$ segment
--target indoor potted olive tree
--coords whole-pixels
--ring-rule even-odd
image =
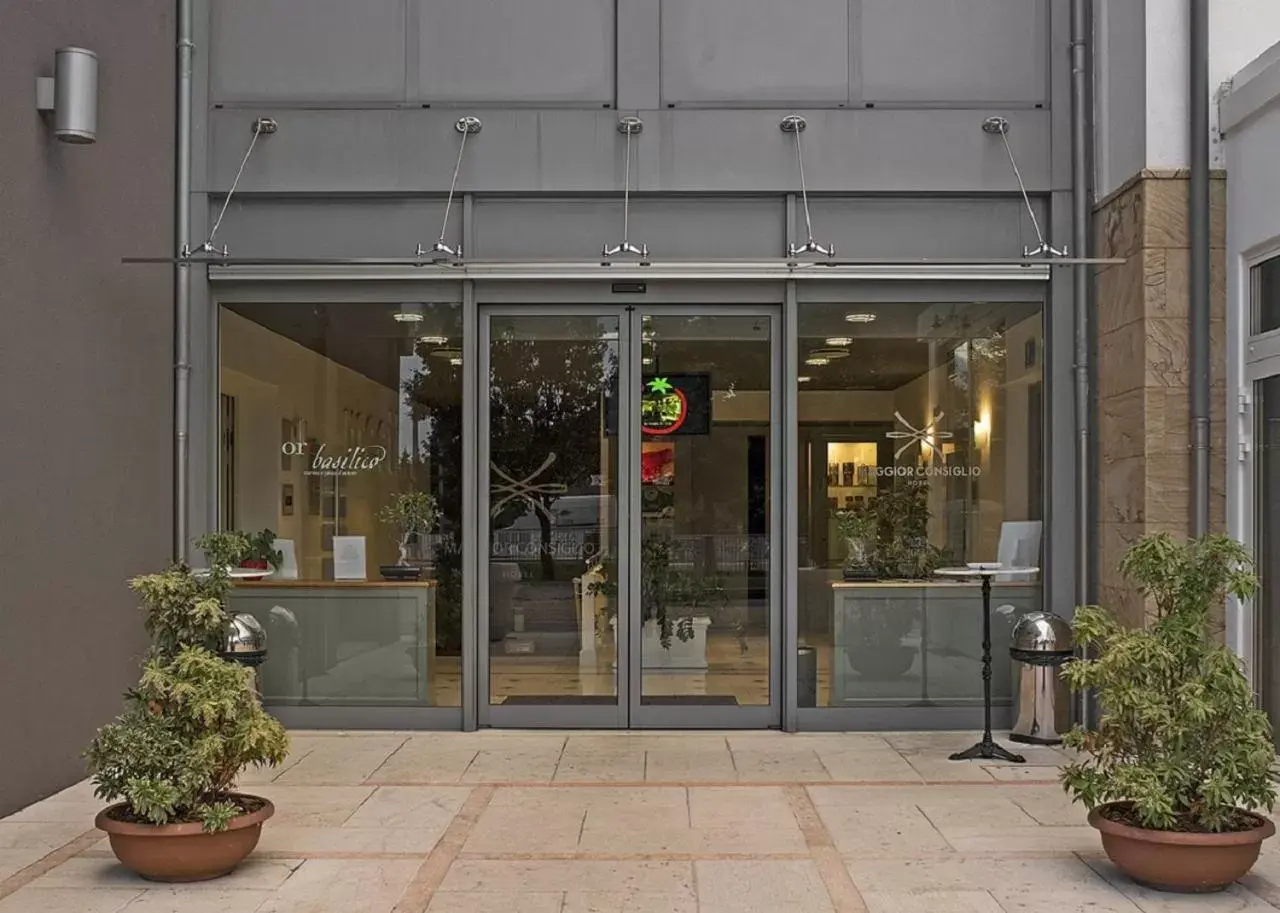
[[[408,563],[408,552],[410,544],[432,532],[439,520],[440,512],[435,499],[428,493],[420,491],[401,492],[379,512],[379,520],[395,529],[399,556],[397,564],[381,566],[380,571],[384,578],[396,580],[415,580],[421,576],[422,568]]]
[[[1095,691],[1103,713],[1096,731],[1073,730],[1065,744],[1086,753],[1086,758],[1065,768],[1061,777],[1066,790],[1090,809],[1089,822],[1101,832],[1104,849],[1115,864],[1136,881],[1161,890],[1210,891],[1224,888],[1249,870],[1258,857],[1261,843],[1276,831],[1273,823],[1256,812],[1273,808],[1277,791],[1270,774],[1276,757],[1268,719],[1257,706],[1237,655],[1216,640],[1211,611],[1229,595],[1246,599],[1258,587],[1246,548],[1219,533],[1182,543],[1164,534],[1143,537],[1124,557],[1120,569],[1151,602],[1155,614],[1146,628],[1127,629],[1102,607],[1082,607],[1075,615],[1076,636],[1092,657],[1067,664],[1065,674],[1073,688]]]
[[[222,549],[227,540],[207,541],[210,570],[196,573],[183,564],[129,581],[141,600],[151,644],[137,685],[126,695],[126,710],[113,722],[100,729],[85,753],[98,798],[114,803],[99,813],[94,824],[109,835],[111,847],[122,864],[144,877],[164,881],[197,881],[228,874],[257,844],[262,825],[275,811],[267,799],[235,791],[235,779],[247,765],[278,765],[288,754],[288,738],[282,726],[262,709],[251,669],[223,659],[217,651],[228,620],[225,597],[231,582],[226,569],[236,554]]]

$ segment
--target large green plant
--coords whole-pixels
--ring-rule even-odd
[[[127,693],[125,713],[99,730],[85,753],[99,799],[125,802],[124,819],[156,824],[199,821],[207,832],[221,830],[249,808],[232,792],[237,775],[248,765],[277,765],[288,755],[288,738],[282,726],[264,712],[255,688],[253,670],[222,659],[216,652],[227,621],[225,598],[230,585],[226,559],[238,543],[225,537],[207,541],[215,553],[207,553],[211,570],[198,576],[183,564],[129,581],[132,590],[139,595],[152,642],[137,686]]]
[[[1275,755],[1268,718],[1257,706],[1236,654],[1215,640],[1211,611],[1229,595],[1246,599],[1258,588],[1247,549],[1224,535],[1212,534],[1186,543],[1162,534],[1143,537],[1124,557],[1120,569],[1154,605],[1155,616],[1146,628],[1128,629],[1103,607],[1080,607],[1075,616],[1076,639],[1097,656],[1068,664],[1064,672],[1073,689],[1096,691],[1103,713],[1096,732],[1077,728],[1066,736],[1066,745],[1086,752],[1088,757],[1063,769],[1064,789],[1091,809],[1110,802],[1125,803],[1110,814],[1127,823],[1158,831],[1214,832],[1247,829],[1256,823],[1240,809],[1273,808],[1277,794],[1270,774]]]

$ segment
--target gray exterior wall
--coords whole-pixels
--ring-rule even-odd
[[[124,578],[161,567],[169,558],[171,531],[171,271],[164,267],[123,267],[121,256],[169,250],[172,244],[174,14],[170,0],[135,0],[127,4],[87,4],[77,0],[10,0],[4,4],[0,36],[0,196],[0,425],[6,430],[0,456],[0,729],[0,817],[84,777],[80,752],[95,729],[119,711],[121,692],[134,681],[144,640],[139,615]],[[100,59],[99,141],[89,146],[62,145],[34,107],[34,79],[51,74],[55,49],[72,44],[95,50]]]

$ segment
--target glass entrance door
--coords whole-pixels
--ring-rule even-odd
[[[527,307],[482,310],[480,431],[482,548],[479,719],[482,725],[582,727],[771,726],[779,722],[777,549],[778,416],[777,317],[771,308],[566,308],[555,312]]]

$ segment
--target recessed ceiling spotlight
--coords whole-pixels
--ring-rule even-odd
[[[448,337],[440,335],[422,335],[418,337],[418,341],[423,344],[430,345],[445,345],[448,341]]]
[[[825,339],[826,346],[840,347],[849,346],[854,341],[852,337],[842,336],[833,336]]]
[[[424,321],[424,316],[421,312],[410,310],[403,310],[396,312],[392,315],[394,320],[401,323],[418,323]]]
[[[642,364],[646,366],[650,366],[654,363],[654,359],[649,356],[643,356],[642,359]]]
[[[830,364],[830,358],[812,355],[805,359],[805,364],[812,366],[825,366]]]
[[[873,313],[855,313],[846,314],[844,319],[848,322],[853,323],[872,323],[877,319],[877,315]]]
[[[450,357],[449,361],[450,365],[455,366],[461,366],[463,362],[462,356],[458,356]]]
[[[805,383],[810,382],[812,378],[809,376],[802,376],[797,376],[798,383]]]
[[[846,349],[838,348],[827,348],[823,349],[816,349],[810,352],[811,356],[821,357],[831,361],[849,357],[849,353]]]

